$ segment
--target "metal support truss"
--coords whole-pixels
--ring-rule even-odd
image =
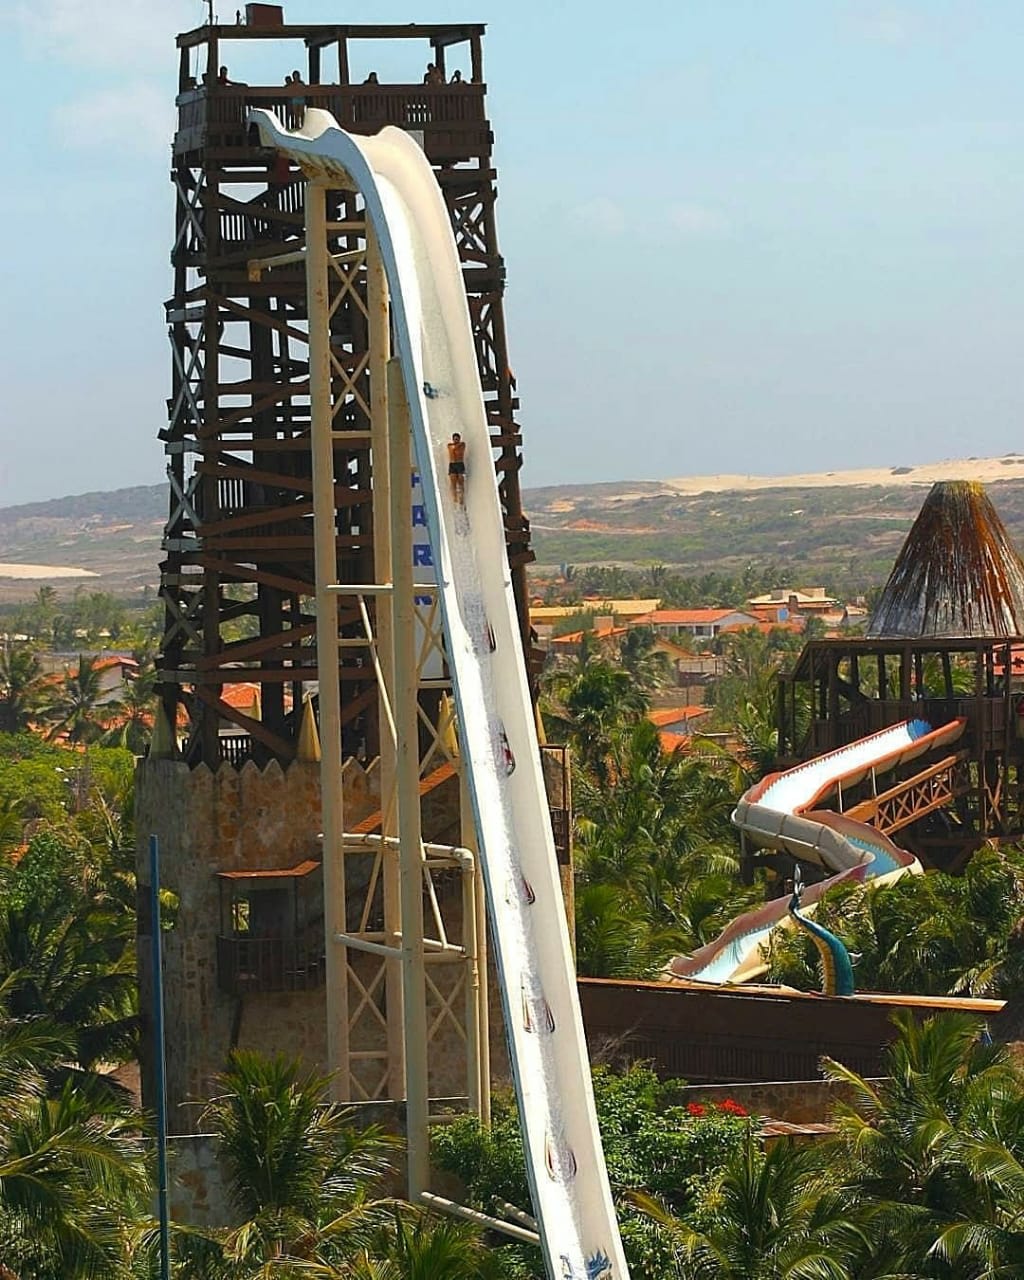
[[[884,792],[859,803],[846,811],[848,817],[869,824],[886,835],[890,835],[911,824],[930,813],[947,806],[959,797],[969,793],[972,787],[966,752],[961,752],[947,757],[912,777],[896,784]]]
[[[437,713],[437,700],[448,692],[441,619],[430,585],[414,582],[410,501],[411,433],[398,364],[391,358],[386,286],[375,240],[368,235],[361,263],[366,275],[369,345],[363,366],[370,376],[359,403],[368,420],[376,470],[373,491],[375,583],[339,580],[334,442],[337,407],[357,392],[332,364],[329,340],[332,309],[330,279],[338,265],[329,254],[324,187],[313,181],[308,184],[305,264],[308,299],[320,717],[329,1062],[341,1100],[405,1100],[410,1199],[428,1190],[429,1061],[431,1048],[452,1037],[466,1061],[466,1093],[470,1107],[485,1119],[490,1109],[483,884],[467,828],[469,805],[459,804],[465,846],[423,840],[420,799],[441,774],[455,784],[461,771],[450,714]],[[345,829],[341,748],[344,690],[338,675],[342,651],[358,648],[373,674],[379,709],[381,798],[379,813],[353,830]],[[461,888],[456,902],[446,890],[454,873]],[[359,635],[346,623],[356,618]],[[428,713],[424,696],[436,705]]]

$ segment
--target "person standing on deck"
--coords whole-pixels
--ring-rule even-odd
[[[465,460],[466,446],[460,434],[455,432],[447,446],[449,459],[448,473],[453,499],[457,506],[463,507],[465,496],[465,479],[466,471]]]

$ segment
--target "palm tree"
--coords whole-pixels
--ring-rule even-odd
[[[676,1275],[692,1280],[849,1280],[862,1232],[814,1148],[798,1147],[784,1140],[762,1153],[753,1134],[749,1132],[743,1148],[706,1191],[694,1225],[676,1217],[649,1196],[638,1195],[635,1201],[665,1228],[675,1250]]]
[[[302,1072],[297,1061],[235,1050],[220,1081],[222,1092],[205,1108],[204,1119],[218,1136],[232,1201],[244,1221],[224,1236],[222,1244],[225,1261],[250,1270],[279,1264],[346,1261],[369,1247],[380,1216],[371,1194],[386,1172],[394,1141],[373,1126],[357,1130],[350,1125],[351,1113],[327,1102],[328,1078]]]
[[[0,652],[0,732],[19,732],[25,730],[38,712],[43,691],[42,669],[37,656],[27,649],[13,646],[7,642]]]
[[[620,889],[611,883],[591,883],[577,888],[575,904],[575,926],[577,973],[589,977],[644,979],[654,975],[674,949],[671,940],[655,934],[647,922],[636,913]]]
[[[592,976],[644,977],[655,971],[672,955],[691,950],[712,938],[745,903],[753,891],[735,884],[738,859],[729,817],[736,796],[729,772],[712,759],[683,752],[663,752],[655,726],[644,720],[615,733],[606,763],[607,782],[602,787],[584,774],[577,785],[577,948],[581,971]]]
[[[485,1245],[478,1229],[469,1223],[431,1218],[409,1207],[394,1210],[392,1222],[378,1234],[370,1250],[341,1270],[330,1270],[329,1275],[340,1280],[434,1280],[501,1280],[507,1273],[503,1256]]]
[[[145,1151],[139,1137],[139,1119],[107,1093],[67,1082],[55,1095],[48,1094],[47,1081],[67,1047],[66,1038],[42,1021],[19,1023],[0,1016],[0,1255],[14,1280],[119,1278],[129,1274],[136,1230],[145,1222],[150,1191]]]
[[[55,588],[49,585],[43,585],[36,590],[26,623],[28,629],[33,638],[40,639],[44,636],[51,637],[53,623],[58,607],[58,594]]]
[[[103,732],[103,721],[99,710],[102,693],[100,674],[94,658],[80,655],[77,670],[67,670],[45,710],[45,715],[51,726],[48,736],[51,740],[63,734],[73,743],[83,743],[96,740]]]
[[[1024,1210],[1024,1082],[1004,1048],[981,1043],[977,1022],[963,1014],[945,1014],[917,1023],[910,1014],[894,1017],[899,1033],[886,1054],[886,1079],[877,1084],[826,1058],[824,1066],[826,1077],[844,1084],[853,1096],[850,1103],[837,1106],[838,1134],[831,1157],[844,1170],[850,1194],[870,1204],[871,1247],[868,1262],[901,1254],[905,1264],[918,1267],[914,1274],[941,1277],[1019,1275],[1024,1267],[1024,1239],[1019,1228]]]
[[[630,627],[622,638],[619,648],[619,656],[622,667],[645,692],[653,692],[669,683],[671,678],[671,669],[666,655],[655,648],[657,637],[653,628],[646,626]]]
[[[156,675],[155,669],[151,667],[140,668],[134,676],[128,679],[120,697],[106,704],[105,709],[109,718],[109,726],[100,739],[104,745],[124,747],[139,756],[144,753],[152,733],[154,708]]]
[[[607,778],[607,762],[613,731],[624,724],[635,722],[644,714],[648,705],[647,698],[628,673],[603,661],[591,661],[566,672],[556,674],[550,684],[545,715],[550,723],[571,745],[583,768],[602,781]]]
[[[73,1064],[78,1071],[93,1072],[102,1064],[123,1062],[134,1052],[138,1021],[134,950],[134,929],[132,919],[107,894],[95,872],[78,889],[65,880],[41,887],[21,901],[9,895],[0,906],[0,969],[8,1011],[18,1019],[44,1019],[47,1024],[61,1029],[74,1051],[65,1057],[65,1072]]]

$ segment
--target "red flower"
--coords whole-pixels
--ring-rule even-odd
[[[699,1117],[706,1115],[706,1108],[701,1104],[695,1102],[691,1102],[686,1105],[687,1112],[690,1116]]]
[[[716,1104],[718,1111],[740,1117],[747,1117],[750,1113],[740,1104],[731,1098],[727,1098]]]

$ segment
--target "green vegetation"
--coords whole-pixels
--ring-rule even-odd
[[[780,664],[794,653],[794,635],[784,632],[739,631],[714,641],[723,654],[725,673],[714,687],[712,728],[735,729],[739,743],[736,755],[700,739],[691,750],[664,751],[658,731],[646,718],[652,692],[665,683],[667,671],[648,628],[627,630],[616,649],[597,657],[595,646],[585,642],[576,661],[547,671],[541,705],[549,735],[572,748],[575,819],[577,965],[581,974],[598,977],[653,977],[673,955],[687,953],[711,941],[732,918],[764,897],[763,885],[744,887],[738,882],[739,845],[729,817],[739,793],[769,767],[775,756],[774,677]]]
[[[595,1072],[595,1097],[631,1274],[638,1280],[976,1280],[1021,1275],[1024,1264],[1024,1079],[1004,1048],[982,1044],[977,1023],[962,1015],[943,1015],[920,1023],[901,1015],[882,1082],[870,1082],[836,1062],[825,1060],[825,1075],[847,1087],[852,1102],[835,1107],[835,1135],[804,1147],[782,1139],[764,1144],[756,1127],[727,1102],[719,1109],[673,1105],[674,1085],[661,1085],[639,1066],[619,1075],[600,1069]],[[502,1202],[526,1203],[522,1156],[510,1101],[500,1099],[490,1134],[466,1118],[437,1131],[434,1153],[443,1167],[459,1176],[472,1203],[491,1211]],[[497,1250],[510,1259],[504,1276],[540,1276],[537,1257],[519,1245]]]
[[[671,1274],[671,1237],[632,1197],[639,1189],[658,1199],[674,1213],[687,1216],[696,1210],[706,1180],[720,1175],[744,1145],[751,1125],[742,1108],[733,1103],[719,1108],[687,1107],[674,1101],[680,1082],[660,1083],[650,1070],[638,1064],[621,1073],[599,1066],[593,1072],[595,1098],[607,1166],[633,1275],[663,1278]],[[462,1117],[435,1131],[431,1151],[441,1168],[460,1177],[470,1204],[493,1213],[507,1203],[526,1206],[530,1203],[515,1101],[509,1092],[494,1097],[491,1130],[483,1131],[472,1117]],[[531,1277],[544,1275],[537,1250],[525,1246],[507,1245],[496,1251],[509,1260],[505,1275]]]
[[[960,877],[939,872],[903,878],[870,890],[858,885],[838,885],[819,905],[814,918],[837,935],[858,958],[856,972],[858,987],[865,990],[1006,997],[1019,990],[1024,974],[1024,853],[1016,846],[978,850]],[[772,944],[769,979],[807,989],[816,984],[817,957],[803,932],[779,934]]]
[[[112,689],[104,686],[104,666],[97,657],[81,653],[73,660],[66,663],[61,673],[45,674],[40,656],[25,646],[8,643],[0,649],[0,732],[17,733],[34,728],[45,732],[48,738],[76,745],[99,742],[123,747],[139,755],[143,754],[151,733],[156,680],[152,648],[145,646],[136,649],[121,687]]]

